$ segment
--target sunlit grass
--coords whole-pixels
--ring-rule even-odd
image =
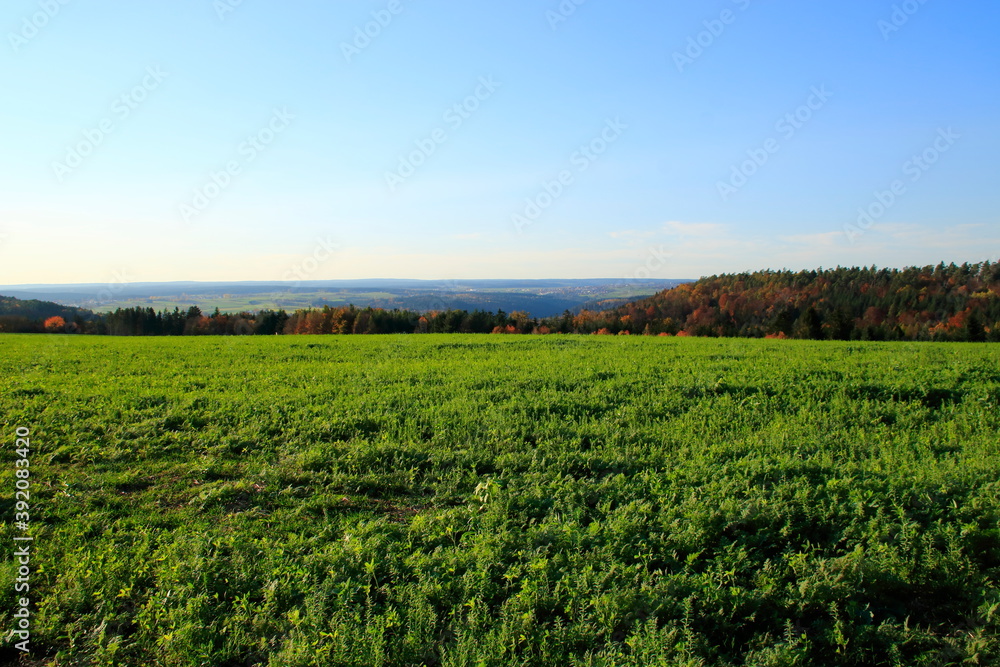
[[[18,425],[33,429],[32,508],[37,551],[32,582],[35,657],[81,665],[874,665],[990,664],[997,659],[1000,556],[1000,347],[957,344],[877,344],[623,337],[390,336],[128,338],[0,335],[0,406],[7,443]],[[8,560],[0,578],[0,598],[9,628],[15,570]],[[11,493],[2,505],[7,545],[13,533]],[[13,489],[12,462],[0,483]]]

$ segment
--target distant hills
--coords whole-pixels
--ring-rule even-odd
[[[122,335],[273,334],[456,332],[481,333],[577,333],[872,340],[1000,341],[1000,264],[985,262],[892,269],[861,267],[792,272],[771,270],[712,276],[695,281],[663,281],[668,287],[648,296],[629,296],[652,286],[649,282],[638,286],[609,281],[466,281],[459,284],[422,281],[367,281],[354,286],[329,283],[291,286],[280,292],[259,292],[279,285],[267,283],[186,283],[125,285],[117,296],[126,305],[106,314],[46,301],[0,297],[0,331],[41,331],[43,320],[57,315],[67,321],[65,330]],[[22,286],[16,293],[73,294],[94,286]],[[196,299],[216,299],[214,313],[199,305]],[[175,294],[180,284],[200,295]],[[278,307],[266,306],[274,298]]]
[[[497,311],[525,311],[536,317],[545,317],[586,308],[606,308],[681,284],[685,280],[637,280],[607,279],[555,280],[481,280],[441,281],[373,279],[361,280],[282,282],[190,282],[0,286],[0,294],[26,299],[45,299],[101,312],[109,312],[119,308],[152,308],[157,311],[197,307],[206,313],[218,309],[225,312],[276,310],[294,311],[300,309],[347,306],[410,310],[420,312],[451,309]]]

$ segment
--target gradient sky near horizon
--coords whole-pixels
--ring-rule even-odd
[[[9,0],[0,11],[0,122],[0,284],[192,280],[279,280],[304,267],[310,279],[399,278],[686,278],[745,270],[852,265],[900,266],[999,259],[1000,191],[996,184],[1000,151],[1000,4],[985,0],[698,1],[514,0],[486,4],[438,0],[351,1],[178,0],[124,4],[105,0]]]

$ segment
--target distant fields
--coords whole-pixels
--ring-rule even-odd
[[[205,666],[408,665],[480,666],[717,665],[1000,665],[1000,346],[980,344],[895,344],[645,337],[436,335],[136,338],[3,334],[0,338],[0,425],[6,450],[0,472],[4,553],[0,582],[3,634],[12,627],[17,566],[13,559],[14,428],[31,428],[32,618],[32,664]]]
[[[393,299],[395,295],[389,292],[297,292],[288,291],[253,294],[186,295],[157,296],[111,300],[87,306],[95,312],[106,313],[119,309],[135,307],[152,308],[156,311],[179,309],[186,312],[192,305],[199,307],[204,313],[210,313],[215,309],[230,313],[245,312],[258,312],[262,310],[283,310],[291,311],[315,307],[327,304],[333,307],[387,301]]]
[[[411,281],[333,281],[325,286],[317,281],[253,285],[242,283],[143,283],[107,285],[0,286],[0,292],[24,299],[40,299],[75,304],[102,314],[128,308],[152,308],[157,312],[176,308],[185,312],[194,305],[207,314],[217,309],[230,313],[281,310],[292,311],[312,308],[353,306],[421,311],[436,311],[452,309],[514,312],[526,311],[537,317],[558,316],[566,310],[577,311],[583,308],[605,308],[650,295],[689,281],[621,279],[613,280]]]

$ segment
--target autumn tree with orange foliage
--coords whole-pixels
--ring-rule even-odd
[[[54,316],[45,320],[43,325],[46,332],[51,333],[61,333],[66,331],[66,323],[64,318],[60,316]]]

